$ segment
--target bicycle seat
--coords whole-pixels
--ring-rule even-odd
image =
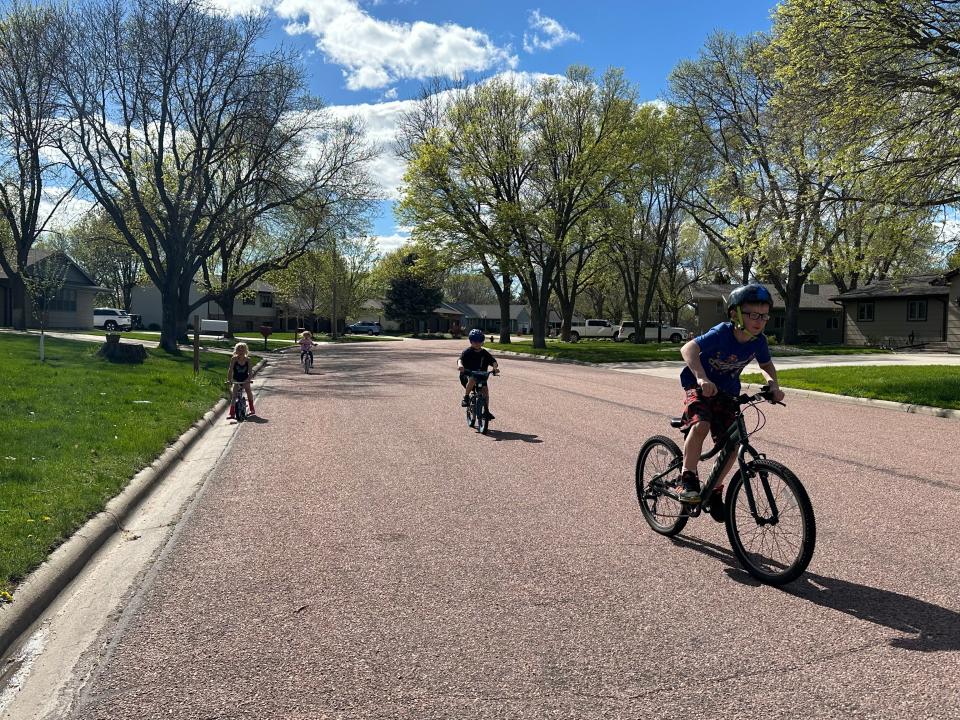
[[[671,427],[679,429],[683,426],[683,417],[675,417],[670,419],[670,423]]]

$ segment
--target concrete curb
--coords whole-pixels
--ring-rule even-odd
[[[16,641],[43,613],[52,602],[79,573],[93,555],[123,524],[128,515],[215,421],[228,406],[228,398],[222,398],[186,431],[149,466],[139,471],[121,492],[106,504],[105,509],[89,520],[58,548],[15,589],[13,603],[0,606],[0,657],[6,655]],[[253,369],[251,377],[255,376],[268,362],[263,358]]]
[[[795,396],[808,397],[846,404],[857,404],[866,405],[908,413],[939,417],[945,419],[960,420],[960,410],[905,403],[860,397],[848,396],[783,386],[785,390],[789,390],[789,396]],[[497,350],[497,354],[523,358],[601,368],[616,371],[613,363],[607,364],[538,355],[501,350]],[[760,386],[746,383],[747,388]]]

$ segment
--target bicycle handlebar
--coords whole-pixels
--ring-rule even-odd
[[[763,385],[758,393],[752,395],[742,394],[736,398],[739,405],[743,405],[756,402],[763,401],[767,402],[771,404],[776,404],[786,406],[782,401],[777,401],[773,399],[773,392],[769,385]]]

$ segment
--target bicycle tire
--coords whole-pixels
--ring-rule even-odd
[[[659,480],[651,481],[652,478],[665,472],[674,462],[682,457],[682,452],[673,440],[665,436],[653,436],[646,441],[639,452],[636,465],[635,478],[637,498],[643,517],[654,531],[664,536],[671,537],[679,533],[686,525],[689,519],[683,512],[683,503],[662,494],[661,490],[666,487],[675,486],[679,481],[681,466],[678,464],[675,470]]]
[[[466,409],[466,415],[468,427],[473,428],[475,423],[474,412],[474,400],[471,396],[468,401]]]
[[[759,515],[766,520],[773,514],[763,483],[764,477],[777,507],[777,523],[759,522],[751,515],[742,471],[736,473],[728,486],[725,499],[727,535],[733,551],[741,565],[751,576],[769,585],[783,585],[796,579],[805,571],[814,553],[816,541],[816,526],[812,504],[805,489],[793,472],[778,462],[764,459],[751,462],[748,466],[754,474],[750,481]],[[766,558],[768,554],[778,556]]]
[[[235,418],[239,424],[239,422],[244,422],[246,415],[246,405],[245,401],[241,398],[236,401],[235,408]]]
[[[302,359],[303,371],[305,374],[309,374],[309,369],[310,365],[309,356],[305,355]]]
[[[478,433],[485,434],[489,426],[489,422],[486,416],[486,404],[483,398],[483,396],[478,394],[475,410],[476,422],[476,429]]]

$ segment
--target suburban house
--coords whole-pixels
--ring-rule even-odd
[[[911,276],[898,280],[885,279],[830,298],[844,308],[845,343],[855,345],[886,345],[894,347],[918,345],[960,349],[960,310],[957,306],[959,268],[946,274],[932,274]]]
[[[500,305],[496,304],[473,304],[453,302],[445,302],[433,310],[433,315],[429,320],[421,321],[420,332],[449,332],[452,326],[456,324],[465,332],[477,327],[487,333],[499,333],[501,325]],[[379,322],[385,330],[400,330],[399,322],[385,319],[382,300],[372,299],[364,303],[357,319],[361,321]],[[529,309],[525,304],[510,304],[510,332],[516,334],[526,334],[530,332],[531,323]],[[559,327],[561,317],[554,311],[550,311],[550,327]],[[583,320],[576,315],[575,320]]]
[[[254,331],[264,325],[279,328],[283,327],[285,319],[283,309],[274,305],[275,288],[271,285],[257,281],[253,286],[250,293],[235,302],[232,332]],[[158,329],[162,322],[162,308],[160,290],[153,285],[136,287],[132,294],[130,312],[141,315],[144,327]],[[204,319],[223,320],[222,308],[213,300],[204,303],[190,313],[189,321],[192,325],[194,315]],[[196,285],[192,285],[190,291],[190,301],[194,302],[202,296]],[[296,328],[296,319],[292,325]]]
[[[54,256],[65,258],[67,262],[66,278],[63,287],[49,305],[48,320],[46,326],[50,328],[71,329],[89,328],[93,326],[93,313],[98,293],[109,292],[108,288],[101,287],[68,255],[61,251],[34,249],[28,254],[27,271]],[[26,302],[27,314],[28,327],[39,327],[39,321],[35,315],[29,298],[15,292],[10,280],[0,268],[0,326],[13,326],[19,317],[20,311]]]
[[[803,287],[800,302],[798,322],[798,334],[802,342],[831,345],[842,344],[844,340],[843,332],[842,309],[831,300],[838,294],[837,286],[830,284],[807,283]],[[698,335],[727,320],[726,299],[738,285],[730,284],[706,284],[695,287],[692,292],[692,300],[696,308],[697,326],[696,330]],[[766,334],[782,339],[785,320],[785,304],[781,296],[767,284],[773,298],[770,321],[767,326]]]

